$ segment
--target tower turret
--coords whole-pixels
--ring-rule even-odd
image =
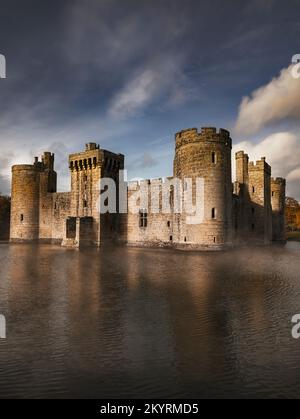
[[[10,235],[11,241],[36,241],[39,237],[39,189],[40,185],[39,178],[39,168],[35,165],[19,165],[12,168],[12,181],[11,204],[11,224]]]
[[[271,178],[271,191],[272,213],[273,237],[273,241],[285,243],[286,241],[286,229],[285,210],[286,188],[286,180],[282,178]]]
[[[199,247],[219,248],[232,243],[232,184],[231,161],[232,140],[228,131],[221,129],[217,132],[216,128],[210,127],[202,128],[200,132],[195,128],[182,131],[176,134],[176,153],[174,163],[174,176],[183,180],[192,178],[194,186],[198,177],[204,179],[204,221],[200,224],[190,225],[186,223],[187,216],[183,213],[179,221],[180,227],[177,240],[182,243],[186,242]]]
[[[251,213],[250,226],[250,230],[253,241],[260,241],[268,245],[272,239],[272,219],[271,196],[271,166],[266,162],[266,158],[262,157],[255,165],[254,161],[249,163],[249,204]]]
[[[36,156],[33,165],[15,165],[12,169],[11,215],[11,231],[10,235],[11,241],[36,241],[42,238],[51,238],[51,221],[52,193],[56,191],[57,174],[54,170],[54,155],[48,152],[43,155],[41,162]]]

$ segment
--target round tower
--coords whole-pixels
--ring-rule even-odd
[[[286,243],[286,228],[285,211],[286,189],[286,180],[282,178],[275,178],[277,179],[271,178],[271,192],[272,214],[272,221],[273,241],[281,242]]]
[[[18,165],[12,167],[12,181],[11,204],[11,231],[10,235],[11,241],[33,241],[38,240],[39,236],[39,171],[37,165]]]
[[[204,220],[199,224],[189,224],[186,213],[181,214],[179,222],[180,228],[178,240],[181,243],[186,243],[196,247],[211,248],[221,248],[232,243],[232,197],[233,193],[232,184],[231,159],[232,142],[229,131],[222,129],[217,132],[216,128],[202,128],[200,132],[195,128],[182,131],[176,134],[176,151],[174,163],[174,176],[181,179],[185,185],[187,179],[192,178],[195,188],[196,178],[204,179],[204,194],[203,198]]]

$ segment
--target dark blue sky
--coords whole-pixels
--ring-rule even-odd
[[[61,189],[67,189],[67,154],[83,149],[86,140],[94,140],[104,147],[126,155],[130,176],[148,177],[170,175],[172,170],[174,132],[188,127],[212,125],[232,130],[235,143],[250,141],[254,147],[270,135],[281,133],[298,134],[298,117],[274,118],[260,126],[255,132],[244,131],[234,132],[242,97],[250,95],[256,89],[267,84],[291,63],[291,57],[300,52],[300,0],[209,0],[50,0],[0,0],[0,51],[7,58],[7,79],[0,80],[0,189],[7,190],[10,163],[22,162],[47,149],[57,154],[57,168],[61,178]],[[284,176],[300,167],[300,160],[288,169],[284,168]]]

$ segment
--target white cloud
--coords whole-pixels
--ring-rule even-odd
[[[298,167],[298,168],[292,171],[288,174],[287,179],[289,181],[299,181],[300,183],[300,167]]]
[[[283,177],[287,179],[287,190],[289,195],[291,195],[300,200],[300,189],[299,185],[300,175],[300,155],[299,151],[300,147],[300,136],[290,132],[282,132],[273,134],[257,143],[246,141],[235,144],[233,148],[234,156],[236,151],[244,150],[249,156],[250,160],[257,161],[262,157],[266,157],[268,162],[272,167],[272,176],[277,177]],[[233,165],[235,169],[235,161]]]
[[[13,113],[5,115],[5,119],[0,121],[0,142],[1,146],[0,167],[0,193],[6,194],[10,194],[11,176],[11,167],[16,164],[32,164],[35,156],[41,156],[46,150],[55,153],[55,168],[58,173],[58,191],[70,191],[70,177],[68,165],[68,155],[84,149],[84,144],[90,140],[97,142],[102,146],[118,152],[123,150],[115,150],[112,146],[112,139],[128,133],[128,126],[125,124],[117,124],[113,125],[112,121],[104,118],[97,118],[99,116],[83,117],[78,120],[71,123],[67,123],[63,126],[54,127],[50,124],[38,124],[31,114],[28,113],[28,120],[19,125],[13,124],[12,121],[13,117],[18,120],[19,112],[13,112]]]
[[[128,117],[138,115],[149,105],[158,100],[160,101],[160,107],[167,106],[176,106],[186,101],[190,92],[187,81],[182,70],[182,59],[171,54],[164,57],[156,58],[153,62],[149,62],[141,68],[128,80],[124,86],[112,99],[109,110],[109,114],[115,117]]]
[[[295,79],[292,75],[292,65],[289,68],[283,69],[278,77],[273,79],[270,83],[254,91],[250,97],[244,97],[240,106],[238,119],[236,125],[236,131],[240,134],[253,134],[271,123],[289,118],[300,118],[300,79]]]
[[[130,115],[135,114],[138,110],[142,108],[149,103],[153,96],[157,93],[160,83],[158,75],[154,71],[150,69],[146,69],[134,79],[130,80],[128,84],[119,92],[113,100],[111,105],[110,112],[114,115],[125,114]]]

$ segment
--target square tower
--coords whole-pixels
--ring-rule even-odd
[[[80,236],[84,237],[85,242],[90,241],[90,244],[95,244],[99,246],[103,240],[113,239],[117,233],[118,226],[116,220],[118,214],[100,214],[100,203],[101,187],[100,180],[105,177],[114,179],[118,188],[119,171],[124,169],[124,156],[120,154],[116,154],[100,149],[100,146],[95,143],[88,143],[84,152],[73,154],[69,156],[69,165],[71,173],[71,215],[70,219],[77,218],[77,242],[80,242]],[[88,235],[84,230],[88,224]]]
[[[270,243],[272,240],[272,218],[271,195],[271,167],[266,163],[266,159],[264,157],[255,164],[252,162],[249,163],[249,194],[250,218],[250,236],[255,241],[262,242],[266,244]]]

